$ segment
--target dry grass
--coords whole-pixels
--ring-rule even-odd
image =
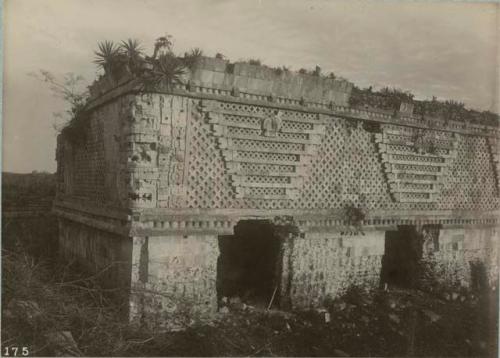
[[[129,336],[142,338],[149,333],[143,330],[138,331],[123,319],[125,306],[118,304],[119,291],[105,289],[99,286],[99,275],[76,276],[70,265],[55,265],[42,259],[37,261],[24,252],[2,251],[3,268],[2,287],[2,306],[3,310],[2,331],[2,341],[4,345],[19,346],[28,346],[32,355],[52,355],[53,351],[44,338],[47,333],[59,331],[70,331],[82,352],[86,355],[106,356],[121,355],[130,344],[135,344],[135,340],[129,341]],[[31,319],[14,307],[12,303],[18,301],[35,302],[39,307],[40,314]]]

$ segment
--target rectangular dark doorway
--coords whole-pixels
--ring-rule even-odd
[[[470,288],[475,291],[481,292],[485,292],[488,287],[488,282],[487,271],[484,263],[478,260],[469,261],[471,277],[471,281]]]
[[[274,293],[273,306],[277,306],[279,302],[279,286],[281,278],[281,264],[282,260],[281,245],[281,240],[273,224],[265,220],[245,220],[240,222],[235,226],[234,235],[219,236],[219,244],[220,254],[217,265],[217,288],[219,300],[224,297],[231,298],[239,297],[243,303],[259,307],[267,307]]]
[[[397,231],[387,231],[385,237],[385,249],[382,261],[381,280],[381,284],[395,287],[410,288],[415,287],[418,280],[420,260],[422,256],[422,240],[420,235],[414,226],[399,226]]]

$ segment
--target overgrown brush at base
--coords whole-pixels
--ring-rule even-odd
[[[71,273],[71,265],[52,265],[42,259],[36,262],[23,252],[3,251],[2,346],[28,346],[31,355],[52,356],[55,348],[48,343],[45,334],[57,331],[69,331],[84,356],[336,356],[348,354],[354,356],[496,356],[498,340],[496,320],[491,320],[498,315],[498,296],[496,291],[487,295],[457,293],[456,299],[444,299],[416,289],[400,289],[378,290],[368,293],[361,289],[353,288],[340,297],[327,301],[323,309],[304,312],[285,312],[261,309],[231,309],[230,313],[219,313],[213,323],[192,327],[180,332],[153,332],[143,327],[133,327],[120,318],[126,306],[121,306],[108,297],[110,293],[119,296],[120,292],[102,289],[97,282],[99,275],[77,276]],[[26,310],[17,310],[22,305]]]
[[[31,355],[47,356],[54,355],[54,348],[47,343],[46,334],[63,331],[70,331],[83,354],[89,356],[102,356],[121,355],[127,348],[127,339],[132,336],[142,338],[149,332],[131,327],[123,317],[127,306],[118,304],[111,296],[119,296],[120,292],[116,290],[108,290],[99,286],[97,276],[87,277],[74,275],[71,265],[53,265],[47,261],[40,260],[36,263],[30,256],[23,252],[15,252],[2,250],[3,273],[2,280],[2,342],[4,346],[28,346]],[[32,307],[28,311],[20,307]]]

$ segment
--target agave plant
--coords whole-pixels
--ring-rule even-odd
[[[123,41],[120,45],[120,49],[122,53],[126,55],[129,59],[134,60],[138,59],[138,58],[142,57],[143,53],[143,49],[139,41],[135,39],[128,39],[127,41]]]
[[[185,67],[181,60],[180,60],[172,54],[161,54],[158,59],[153,62],[153,69],[142,77],[144,87],[155,87],[162,84],[171,89],[174,84],[182,83],[183,81],[182,77],[185,73]]]
[[[115,44],[111,41],[107,41],[102,42],[98,42],[98,46],[99,50],[94,52],[96,57],[94,62],[104,70],[106,74],[112,74],[115,68],[119,61],[120,53],[119,48],[115,46]]]
[[[143,53],[143,49],[139,41],[135,39],[128,39],[127,41],[123,41],[120,45],[120,51],[122,55],[126,57],[129,70],[133,73],[137,73],[141,68],[142,63],[144,62]]]

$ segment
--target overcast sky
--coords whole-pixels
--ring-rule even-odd
[[[16,172],[55,171],[55,149],[56,133],[53,127],[53,113],[61,110],[65,104],[53,98],[46,85],[27,75],[32,71],[46,69],[59,76],[71,72],[83,75],[90,84],[97,73],[92,60],[97,41],[107,39],[116,41],[137,37],[149,51],[154,39],[167,33],[174,37],[174,50],[181,53],[193,47],[201,47],[208,56],[220,52],[232,60],[256,58],[271,66],[286,65],[296,70],[302,67],[309,68],[320,65],[324,71],[331,71],[361,86],[394,86],[410,90],[420,98],[451,98],[462,101],[471,108],[496,110],[499,48],[499,5],[494,3],[368,2],[357,1],[287,0],[54,0],[4,0],[4,96],[3,119],[3,170]]]

